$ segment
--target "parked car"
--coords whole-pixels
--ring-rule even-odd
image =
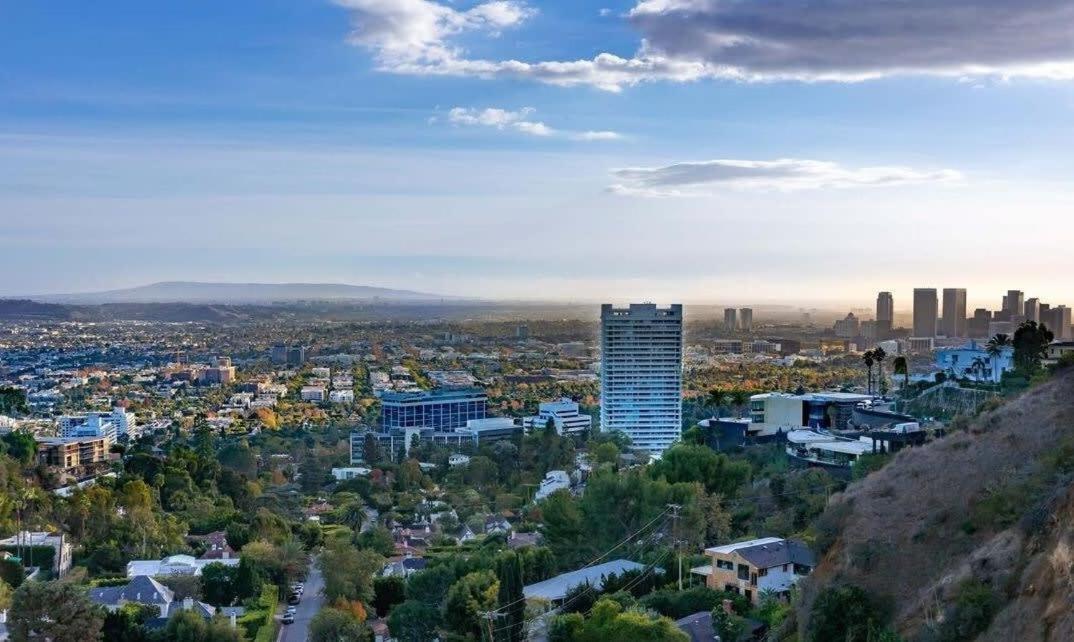
[[[289,612],[284,615],[282,619],[282,624],[288,625],[294,623],[295,619],[295,614]]]
[[[288,603],[294,605],[300,603],[300,595],[296,593],[292,593],[288,599]]]

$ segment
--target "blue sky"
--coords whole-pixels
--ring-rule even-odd
[[[440,2],[416,0],[110,2],[97,7],[62,1],[0,4],[0,207],[4,220],[4,294],[82,291],[168,280],[340,281],[490,297],[728,302],[805,301],[868,302],[879,288],[907,292],[914,285],[969,287],[971,303],[997,305],[1000,292],[1015,286],[1048,300],[1074,304],[1074,208],[1070,158],[1074,127],[1074,19],[1059,0],[1029,0],[1012,14],[999,0],[954,0],[938,12],[925,2],[823,0],[803,15],[792,1],[645,0],[612,2]]]

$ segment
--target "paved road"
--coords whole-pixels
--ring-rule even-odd
[[[311,563],[302,599],[298,605],[294,624],[281,626],[281,632],[278,638],[278,642],[307,642],[309,635],[309,629],[310,621],[323,605],[324,599],[322,591],[324,584],[321,572],[317,564],[317,560],[315,558]],[[287,606],[285,602],[281,610]]]

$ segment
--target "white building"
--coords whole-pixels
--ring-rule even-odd
[[[216,563],[228,566],[238,566],[240,561],[239,557],[216,559],[198,559],[188,555],[179,554],[167,557],[161,560],[133,560],[127,564],[127,576],[131,578],[142,575],[153,577],[157,576],[184,575],[200,576],[203,569],[207,565]]]
[[[300,396],[303,401],[322,402],[326,400],[326,389],[322,386],[305,386],[301,389]]]
[[[661,452],[680,438],[682,417],[682,385],[683,317],[681,303],[664,308],[647,304],[632,304],[627,308],[616,308],[609,304],[601,305],[601,337],[602,357],[601,380],[601,430],[606,431],[622,431],[630,437],[635,447],[657,453]]]
[[[332,390],[329,394],[329,401],[333,403],[354,403],[354,394],[353,390]]]
[[[539,403],[539,415],[527,417],[523,420],[524,427],[528,430],[543,428],[551,421],[560,435],[580,433],[587,431],[591,428],[592,418],[588,415],[579,413],[579,404],[568,398],[562,398],[557,401]]]
[[[337,468],[332,468],[331,472],[334,478],[339,481],[343,481],[353,479],[359,477],[363,477],[367,476],[371,473],[371,469],[366,467],[339,467]]]
[[[554,470],[548,472],[542,481],[536,493],[535,498],[536,502],[542,500],[558,490],[569,489],[571,484],[569,475],[564,470]]]
[[[60,419],[60,437],[65,438],[103,437],[107,439],[109,445],[114,444],[117,438],[117,426],[108,414],[90,413],[79,423],[76,417],[67,416]]]

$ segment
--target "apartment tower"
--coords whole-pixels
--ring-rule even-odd
[[[605,303],[601,309],[601,431],[621,431],[630,437],[635,447],[659,454],[680,438],[682,417],[682,377],[683,321],[682,305],[677,304],[662,308],[647,304],[631,304],[624,309]]]

